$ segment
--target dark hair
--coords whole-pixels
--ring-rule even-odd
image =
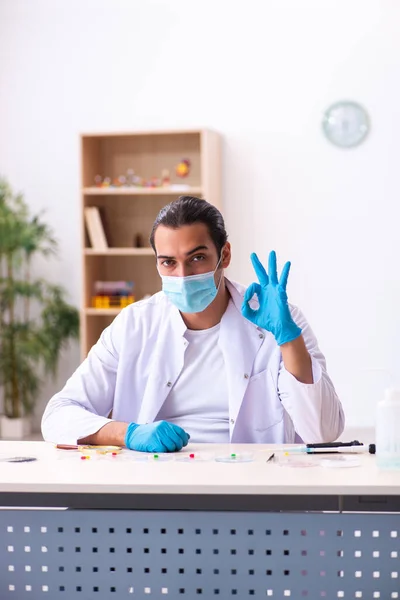
[[[207,226],[210,236],[217,250],[219,256],[228,238],[223,217],[216,207],[204,200],[196,197],[188,196],[180,196],[177,200],[170,203],[161,209],[153,225],[150,237],[150,243],[154,251],[156,251],[154,241],[155,233],[159,225],[174,229],[200,222]]]

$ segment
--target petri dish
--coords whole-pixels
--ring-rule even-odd
[[[196,452],[192,453],[178,453],[176,456],[176,462],[184,462],[192,464],[195,464],[199,462],[206,462],[210,461],[214,458],[213,454],[209,453],[199,452],[200,453]]]
[[[216,456],[215,459],[216,462],[219,462],[235,464],[239,463],[252,462],[254,459],[254,455],[250,453],[231,453],[231,454]]]
[[[278,456],[276,464],[281,467],[298,468],[310,468],[319,466],[319,463],[311,458],[309,458],[306,456],[295,455],[293,456]]]
[[[360,460],[356,457],[338,456],[340,457],[334,457],[322,459],[320,462],[320,466],[330,468],[348,468],[360,466]]]
[[[166,462],[174,460],[174,455],[171,453],[152,453],[154,454],[150,454],[146,455],[149,462],[157,463],[162,462]]]

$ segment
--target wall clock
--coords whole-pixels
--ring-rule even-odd
[[[323,130],[327,138],[335,145],[344,148],[350,148],[358,145],[362,143],[368,134],[370,127],[370,122],[368,114],[360,104],[350,101],[341,101],[331,105],[324,114],[322,125]]]

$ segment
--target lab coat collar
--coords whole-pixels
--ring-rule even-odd
[[[238,310],[240,311],[243,300],[244,290],[240,284],[231,281],[227,278],[225,278],[225,283],[231,296],[233,302]]]
[[[170,302],[165,295],[168,305],[169,310],[170,308],[171,329],[173,333],[177,336],[181,336],[182,337],[185,333],[187,329],[186,325],[178,308]]]
[[[246,288],[240,284],[236,282],[231,281],[225,277],[226,284],[231,296],[232,301],[234,305],[238,312],[242,315],[242,306],[244,298]],[[251,333],[262,331],[262,329],[247,319],[243,317],[243,326]],[[257,308],[257,301],[253,300],[250,300],[250,306],[255,309]]]
[[[237,310],[241,313],[241,309],[243,301],[245,289],[243,286],[236,282],[231,281],[225,277],[225,282],[228,290],[230,294],[232,300]]]

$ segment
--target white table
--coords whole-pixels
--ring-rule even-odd
[[[38,458],[35,462],[18,463],[0,462],[0,565],[0,599],[80,598],[84,600],[118,598],[198,600],[202,598],[224,600],[250,596],[280,598],[400,598],[400,472],[379,472],[373,455],[357,455],[361,465],[351,468],[282,466],[283,446],[193,445],[166,461],[133,453],[125,450],[119,455],[82,460],[80,452],[56,450],[53,445],[42,442],[0,442],[0,458],[26,456]],[[214,458],[233,454],[252,453],[253,462],[220,463]],[[326,456],[295,456],[294,460],[314,460],[319,463]],[[273,451],[279,461],[266,461]]]

